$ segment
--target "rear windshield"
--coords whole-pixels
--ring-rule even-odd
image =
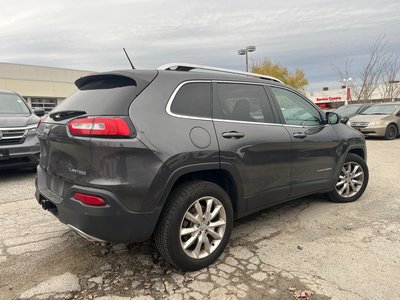
[[[13,115],[18,114],[29,115],[30,111],[27,106],[24,100],[19,96],[15,94],[6,94],[0,93],[0,114],[9,114]]]
[[[120,76],[108,75],[106,76],[94,76],[85,81],[79,88],[77,92],[65,100],[53,110],[53,112],[74,110],[85,111],[87,115],[127,115],[129,107],[132,101],[136,97],[137,91],[136,81],[130,78]]]

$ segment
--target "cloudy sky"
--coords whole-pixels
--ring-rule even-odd
[[[245,1],[225,0],[96,0],[12,0],[0,0],[0,62],[19,63],[99,71],[130,67],[121,49],[126,47],[136,68],[154,68],[167,62],[189,62],[244,70],[243,56],[237,56],[237,49],[253,44],[258,48],[252,55],[252,59],[261,59],[267,56],[292,70],[299,68],[304,70],[312,88],[316,89],[327,84],[339,84],[331,65],[343,65],[347,59],[353,59],[353,78],[357,75],[368,54],[368,46],[379,36],[385,34],[390,49],[400,50],[400,2],[392,0],[377,0],[373,1],[355,0],[268,1],[264,0]]]

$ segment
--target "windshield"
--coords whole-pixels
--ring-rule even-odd
[[[394,113],[400,106],[399,104],[388,104],[382,105],[384,104],[379,105],[379,104],[371,107],[362,113],[364,115],[386,115]]]
[[[30,111],[27,106],[24,100],[19,96],[15,94],[6,94],[0,93],[0,114],[30,114]]]
[[[356,113],[361,106],[362,105],[344,105],[336,110],[335,112],[339,114],[349,114]]]

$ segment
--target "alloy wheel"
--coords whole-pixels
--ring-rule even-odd
[[[348,162],[343,165],[338,181],[336,185],[336,190],[339,195],[343,197],[348,198],[352,197],[358,193],[361,189],[363,185],[364,181],[364,172],[362,168],[358,163],[354,162]]]
[[[210,196],[206,196],[196,200],[185,213],[180,226],[180,238],[181,246],[185,253],[191,258],[200,259],[207,257],[218,247],[224,237],[226,225],[226,213],[224,207],[218,199]]]

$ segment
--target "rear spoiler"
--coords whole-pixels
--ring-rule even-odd
[[[107,72],[103,73],[91,74],[80,78],[75,81],[75,84],[79,90],[107,89],[128,86],[137,86],[137,94],[144,90],[156,77],[158,75],[158,71],[154,70],[125,70],[123,71]]]

